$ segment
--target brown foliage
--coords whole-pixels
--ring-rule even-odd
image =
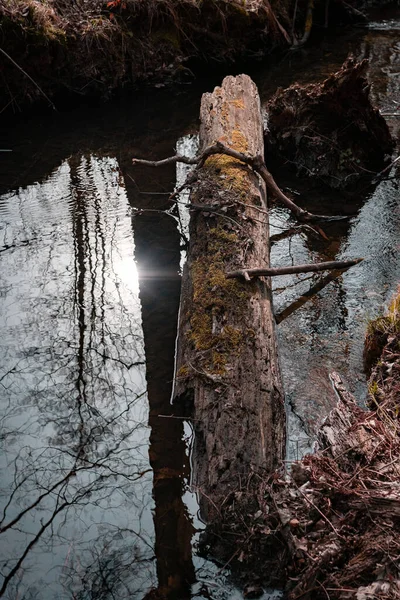
[[[400,348],[400,331],[398,327],[399,295],[392,301],[386,320],[385,345],[370,377],[370,410],[366,411],[359,407],[336,374],[331,375],[339,399],[336,407],[323,422],[318,438],[319,451],[293,464],[290,479],[278,474],[269,478],[254,473],[242,488],[224,499],[220,528],[207,541],[215,555],[228,561],[259,585],[260,573],[267,574],[267,583],[285,585],[289,600],[343,600],[400,599]]]

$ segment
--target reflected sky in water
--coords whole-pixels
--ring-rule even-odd
[[[152,479],[148,456],[149,435],[143,335],[130,210],[115,159],[93,157],[68,159],[43,182],[0,197],[1,236],[0,241],[1,280],[0,287],[2,347],[0,374],[1,396],[1,456],[2,506],[0,551],[3,577],[10,579],[5,598],[102,598],[109,586],[119,598],[134,598],[155,583],[152,517]]]
[[[189,487],[191,430],[180,419],[172,419],[170,401],[182,255],[188,221],[187,194],[181,194],[178,210],[166,204],[166,194],[181,184],[189,167],[182,165],[158,172],[131,168],[131,156],[162,158],[177,150],[190,156],[197,152],[196,118],[200,95],[197,90],[189,98],[185,112],[178,97],[176,106],[155,100],[156,107],[139,98],[139,109],[119,115],[110,110],[90,121],[89,115],[73,116],[70,129],[56,124],[44,143],[36,121],[13,131],[13,146],[18,154],[11,174],[26,186],[0,195],[0,441],[1,445],[0,552],[3,596],[9,600],[97,599],[127,598],[152,600],[167,592],[171,598],[238,600],[244,598],[224,569],[197,556],[198,533],[204,526],[198,518],[196,494]],[[366,196],[363,190],[351,206],[344,198],[301,196],[298,201],[315,212],[346,212],[353,215],[348,225],[326,225],[327,241],[301,230],[288,237],[285,232],[294,224],[285,209],[272,208],[271,233],[283,236],[273,244],[271,261],[274,266],[364,255],[365,262],[328,283],[316,275],[287,276],[273,281],[282,367],[290,407],[289,458],[297,458],[310,447],[309,437],[336,400],[327,374],[337,368],[362,402],[366,387],[362,366],[362,347],[366,321],[378,313],[399,282],[398,247],[399,232],[398,181],[391,178]],[[357,33],[357,41],[331,42],[327,49],[311,47],[284,59],[273,69],[258,69],[257,78],[265,101],[279,84],[320,79],[340,65],[349,48],[371,58],[370,77],[375,100],[384,112],[397,107],[399,87],[399,48],[395,25]],[[299,307],[299,296],[318,286],[320,290]],[[398,132],[398,121],[392,120],[393,132]],[[81,145],[91,151],[78,152]]]
[[[298,275],[281,277],[273,279],[275,311],[281,320],[278,326],[280,356],[289,411],[289,428],[288,453],[291,460],[299,458],[311,448],[311,442],[322,419],[336,403],[336,396],[329,380],[329,372],[338,370],[362,405],[365,401],[367,390],[362,358],[364,338],[368,321],[384,311],[400,280],[400,266],[398,261],[400,225],[398,169],[393,168],[387,181],[382,181],[372,192],[360,189],[357,197],[351,199],[320,190],[316,193],[303,187],[297,200],[314,212],[354,215],[347,224],[326,224],[323,228],[329,239],[323,240],[311,232],[300,229],[293,235],[285,236],[284,232],[295,224],[286,209],[274,208],[271,215],[271,235],[284,234],[272,245],[271,262],[275,266],[360,257],[366,260],[332,280],[320,275]],[[355,53],[358,58],[370,58],[368,75],[373,100],[382,113],[398,110],[400,94],[400,49],[397,32],[399,20],[390,20],[379,27],[374,23],[371,31],[367,31]],[[399,140],[399,119],[389,119],[388,123],[395,139]],[[301,305],[302,294],[309,294],[307,302]],[[312,293],[314,286],[324,285],[317,293]],[[291,179],[292,186],[300,185]]]
[[[1,437],[0,552],[3,580],[1,592],[6,599],[140,599],[157,597],[157,589],[173,598],[239,600],[243,596],[231,582],[227,570],[195,555],[203,525],[198,514],[197,494],[189,488],[191,428],[180,419],[169,418],[173,361],[180,282],[179,267],[180,249],[171,233],[187,229],[187,196],[182,196],[178,220],[167,218],[163,214],[132,211],[116,158],[74,155],[41,182],[0,196],[0,264],[1,344],[0,381]],[[179,144],[183,151],[195,154],[198,136],[182,137]],[[278,598],[280,594],[266,593],[264,598]],[[177,182],[184,176],[178,171]]]

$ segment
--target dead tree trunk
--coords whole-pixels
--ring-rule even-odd
[[[190,220],[190,245],[182,285],[174,402],[190,406],[195,431],[194,464],[194,483],[198,488],[203,516],[210,521],[217,517],[223,500],[232,492],[244,486],[253,468],[273,471],[283,457],[285,442],[285,411],[277,352],[271,294],[270,279],[262,277],[250,282],[226,278],[225,273],[243,268],[269,265],[269,237],[265,184],[249,166],[227,155],[217,154],[208,158],[198,173],[196,185],[192,191],[191,202],[196,205]],[[235,150],[254,156],[263,155],[263,131],[259,97],[256,87],[248,76],[226,77],[221,86],[202,97],[200,138],[201,150],[218,141]]]

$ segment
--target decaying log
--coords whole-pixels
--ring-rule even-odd
[[[219,517],[220,507],[230,493],[238,491],[247,479],[252,468],[263,468],[270,472],[277,467],[283,457],[285,442],[285,416],[282,387],[277,354],[271,292],[268,280],[258,279],[250,283],[226,278],[225,273],[244,265],[269,265],[268,219],[265,184],[249,166],[226,154],[216,154],[208,157],[198,171],[196,184],[191,195],[191,204],[213,206],[224,214],[193,210],[190,223],[190,246],[183,276],[178,340],[174,404],[185,403],[191,407],[195,431],[194,464],[194,484],[199,491],[202,516],[210,521]],[[249,156],[261,156],[263,152],[262,120],[258,93],[255,85],[247,75],[225,78],[221,87],[202,97],[200,140],[202,151],[219,141],[226,147]],[[261,209],[254,220],[254,206]]]

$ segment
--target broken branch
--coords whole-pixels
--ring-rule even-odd
[[[262,156],[258,156],[252,157],[232,149],[217,141],[216,143],[208,147],[200,154],[193,158],[178,155],[157,161],[151,161],[134,158],[132,160],[132,165],[139,164],[154,167],[163,166],[179,162],[196,165],[195,170],[201,168],[209,156],[217,154],[224,154],[245,163],[261,176],[270,192],[301,221],[307,223],[319,221],[329,222],[328,221],[346,220],[350,217],[344,216],[337,216],[315,215],[301,208],[285,195],[276,183],[272,175],[267,168]]]
[[[57,110],[54,104],[34,79],[15,61],[6,51],[1,48],[0,47],[0,52],[8,59],[9,59],[12,64],[30,80],[33,84],[46,99],[49,103],[53,110]]]
[[[156,167],[163,166],[180,162],[186,164],[193,165],[198,163],[199,159],[198,157],[189,158],[183,155],[177,154],[176,155],[161,160],[155,161],[148,160],[135,158],[132,159],[132,164],[135,165],[137,164],[145,166]]]
[[[271,276],[275,276],[300,273],[317,272],[328,270],[339,270],[346,269],[357,264],[364,260],[363,257],[346,261],[331,261],[313,264],[296,265],[292,266],[276,268],[262,268],[242,269],[226,273],[226,278],[243,278],[248,281],[250,277]]]

